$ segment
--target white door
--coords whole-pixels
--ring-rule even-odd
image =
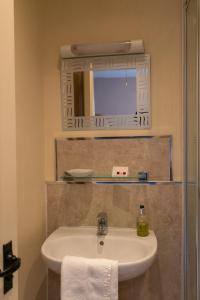
[[[13,251],[16,256],[17,254],[17,208],[16,173],[16,135],[15,112],[15,91],[14,46],[14,0],[0,0],[0,81],[0,269],[3,270],[2,259],[2,245],[12,240],[13,244]],[[18,300],[18,295],[17,272],[15,272],[14,275],[13,289],[4,295],[3,290],[3,279],[0,277],[0,300]]]

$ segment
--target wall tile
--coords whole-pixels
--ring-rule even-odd
[[[142,276],[119,284],[119,300],[128,300],[132,299],[143,300],[181,300],[182,248],[182,184],[172,183],[162,183],[154,185],[146,184],[122,185],[98,185],[89,183],[87,184],[66,184],[68,183],[56,184],[47,184],[48,235],[57,228],[64,225],[69,226],[92,225],[96,226],[96,216],[100,211],[104,211],[108,213],[109,225],[119,227],[135,227],[138,208],[140,203],[144,203],[151,227],[154,230],[158,240],[158,255],[152,267]],[[59,300],[59,289],[60,281],[59,276],[49,271],[49,300]]]
[[[111,175],[112,167],[114,166],[128,166],[130,174],[134,176],[139,171],[148,171],[151,180],[170,180],[170,170],[171,148],[171,137],[164,136],[162,137],[157,137],[149,138],[145,137],[123,138],[123,140],[119,138],[111,139],[75,140],[57,140],[57,172],[58,178],[63,176],[64,172],[70,169],[85,168],[94,169],[96,174],[104,174]]]

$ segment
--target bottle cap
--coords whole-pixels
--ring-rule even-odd
[[[144,208],[144,205],[140,205],[140,209]]]

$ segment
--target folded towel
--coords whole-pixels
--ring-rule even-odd
[[[61,273],[61,300],[118,300],[118,263],[119,262],[105,259],[90,259],[70,256],[66,256],[62,262]]]

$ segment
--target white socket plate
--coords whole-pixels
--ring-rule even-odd
[[[113,166],[112,172],[112,176],[115,177],[127,177],[129,173],[128,172],[128,167],[118,166]]]

